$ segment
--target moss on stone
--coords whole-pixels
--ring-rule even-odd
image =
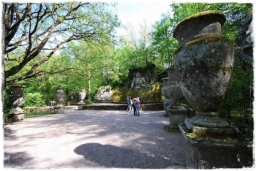
[[[231,133],[231,135],[227,134],[209,133],[199,134],[195,132],[191,132],[193,133],[186,133],[186,137],[187,136],[192,139],[202,139],[200,138],[209,139],[219,139],[225,141],[231,142],[238,141],[249,141],[249,139],[244,138],[237,134],[232,135]]]
[[[164,130],[168,132],[179,133],[180,133],[180,130],[178,129],[173,129],[169,127],[171,126],[167,125],[165,127],[164,125]]]
[[[169,117],[169,114],[166,113],[162,116],[166,117]]]
[[[164,100],[164,96],[162,95],[161,90],[162,85],[159,81],[151,85],[151,90],[139,89],[135,89],[129,90],[126,88],[120,88],[112,89],[112,92],[111,101],[116,102],[126,102],[127,95],[132,96],[130,97],[134,98],[138,96],[143,103],[148,102],[161,102]]]
[[[194,14],[184,19],[178,24],[173,33],[174,36],[176,32],[176,31],[185,24],[190,21],[193,20],[197,19],[201,17],[205,17],[207,16],[214,15],[218,16],[223,20],[220,20],[221,25],[223,25],[225,23],[226,19],[225,15],[221,12],[216,10],[207,10],[209,11],[205,11]]]
[[[232,46],[234,45],[233,41],[232,41],[229,39],[223,36],[216,34],[208,34],[210,35],[205,35],[192,40],[186,43],[182,46],[177,49],[174,53],[174,55],[175,55],[181,51],[184,47],[190,46],[196,44],[204,43],[213,42],[222,41],[226,42],[230,45]]]
[[[188,42],[183,46],[188,46],[194,44],[203,43],[207,42],[206,43],[210,42],[223,41],[227,42],[231,45],[233,45],[233,42],[229,39],[223,36],[216,34],[209,34],[209,36],[205,35],[207,36],[203,36],[200,38],[195,39]]]

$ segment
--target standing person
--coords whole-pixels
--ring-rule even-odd
[[[133,111],[133,100],[130,95],[130,111]]]
[[[135,106],[136,102],[136,98],[134,98],[133,100],[133,104],[132,107],[133,105],[134,115],[136,115],[136,107]]]
[[[130,111],[131,105],[130,100],[131,102],[131,96],[127,96],[126,103],[127,101],[127,112]]]
[[[136,99],[135,107],[136,109],[135,115],[136,113],[136,116],[140,116],[140,101],[138,96]]]

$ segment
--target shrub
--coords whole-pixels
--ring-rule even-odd
[[[85,100],[84,102],[87,104],[91,104],[94,103],[90,100]]]
[[[3,110],[4,116],[5,118],[9,116],[9,113],[12,107],[9,102],[9,96],[11,92],[11,90],[8,86],[5,90],[4,88],[3,95]]]
[[[43,95],[39,93],[29,93],[25,95],[25,106],[29,107],[33,107],[31,106],[36,107],[45,106],[45,103],[42,97],[43,97]]]

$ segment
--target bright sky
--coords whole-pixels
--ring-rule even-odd
[[[140,30],[140,25],[144,23],[145,20],[147,24],[149,26],[150,26],[161,19],[161,13],[165,13],[171,9],[169,5],[172,3],[172,0],[116,0],[117,6],[117,14],[122,24],[131,26],[136,31]],[[118,29],[118,35],[122,35],[127,33],[124,29]]]
[[[150,25],[151,27],[156,21],[160,21],[161,18],[161,14],[169,12],[171,13],[170,3],[179,3],[184,2],[182,3],[191,2],[212,3],[236,2],[244,3],[249,2],[251,3],[252,0],[219,0],[165,0],[101,0],[99,1],[110,2],[116,2],[117,4],[117,14],[122,24],[130,26],[137,32],[140,30],[140,25],[144,23],[144,19],[145,20],[147,24],[151,29]],[[117,33],[119,36],[126,35],[127,31],[123,29],[119,28],[121,29],[117,29]]]

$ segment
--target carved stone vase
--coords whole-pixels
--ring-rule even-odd
[[[164,100],[163,103],[164,109],[166,113],[167,115],[169,111],[167,110],[168,106],[170,106],[172,103],[172,101],[169,97],[169,90],[168,92],[169,88],[168,81],[168,77],[164,77],[166,78],[162,78],[163,82],[163,85],[161,89],[162,95],[164,96]]]
[[[86,93],[84,88],[81,88],[81,90],[78,94],[79,101],[78,104],[78,110],[81,110],[82,109],[82,105],[86,103],[84,103],[85,96],[86,98]]]
[[[179,103],[179,102],[183,96],[183,95],[180,88],[179,87],[177,79],[174,68],[170,68],[166,70],[168,74],[168,77],[163,78],[163,86],[161,90],[163,95],[165,98],[166,99],[170,99],[171,101],[170,103],[172,104]]]
[[[24,120],[24,116],[25,112],[24,110],[20,108],[25,103],[24,90],[25,86],[21,86],[17,85],[16,86],[12,86],[11,96],[10,94],[9,99],[9,103],[15,108],[11,110],[9,114],[13,122],[18,121]]]
[[[217,112],[224,99],[226,93],[229,86],[233,67],[234,57],[234,44],[229,40],[221,35],[221,26],[225,23],[225,18],[224,14],[218,11],[206,11],[192,15],[180,22],[174,31],[173,37],[177,39],[179,43],[179,47],[174,54],[174,60],[180,87],[185,97],[196,112],[195,116],[189,119],[185,119],[185,123],[179,124],[179,128],[187,142],[186,145],[186,167],[200,169],[227,168],[237,168],[241,167],[248,161],[252,161],[251,155],[252,143],[246,140],[242,140],[237,131],[225,121],[219,118]],[[223,137],[228,137],[233,140],[230,141]]]
[[[184,97],[180,88],[177,77],[176,72],[174,68],[169,68],[166,70],[168,74],[168,79],[167,83],[164,83],[163,92],[164,97],[165,95],[164,103],[164,107],[166,112],[169,116],[169,120],[170,122],[169,126],[174,129],[178,128],[178,124],[182,122],[183,122],[187,115],[187,110],[185,107],[181,105],[181,99]],[[164,77],[163,80],[165,79]]]
[[[77,103],[83,103],[84,104],[83,100],[85,99],[86,95],[85,89],[83,87],[80,92],[78,94],[79,102]]]
[[[64,113],[64,107],[65,103],[64,94],[64,89],[61,87],[60,86],[57,90],[56,96],[55,97],[56,105],[54,107],[54,112],[55,114],[59,114]]]
[[[200,126],[213,127],[224,127],[228,126],[228,123],[220,119],[217,112],[221,104],[224,100],[225,94],[229,86],[233,67],[234,57],[234,44],[229,40],[221,35],[221,26],[225,21],[225,17],[221,12],[215,11],[208,11],[196,14],[182,21],[175,30],[173,36],[178,40],[180,47],[176,50],[174,58],[175,63],[175,67],[177,71],[180,86],[185,97],[190,104],[196,111],[196,116],[190,119],[190,123]]]

